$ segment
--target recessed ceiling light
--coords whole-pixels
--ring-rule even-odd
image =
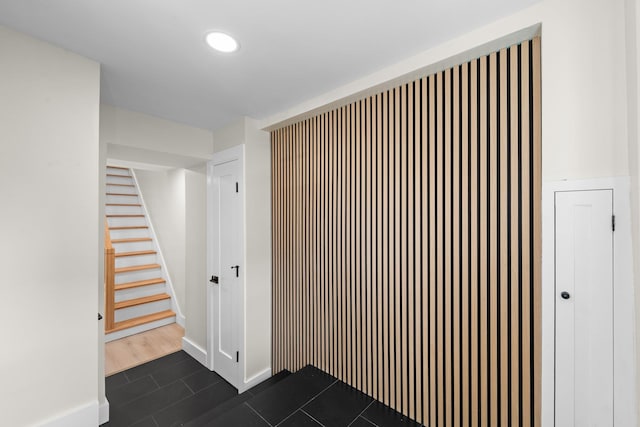
[[[230,53],[238,50],[239,46],[238,42],[234,38],[227,34],[220,32],[211,32],[207,34],[206,39],[207,44],[212,48],[218,51],[226,53]]]

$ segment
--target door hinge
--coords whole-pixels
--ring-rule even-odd
[[[236,354],[236,362],[239,362],[239,351],[237,351]]]
[[[615,231],[615,227],[616,223],[615,220],[615,215],[612,215],[612,231]]]
[[[240,192],[239,191],[239,184],[237,181],[235,184],[236,189],[236,193]]]

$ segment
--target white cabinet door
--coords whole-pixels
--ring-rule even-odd
[[[613,194],[611,190],[555,192],[555,234],[556,256],[555,262],[556,332],[556,380],[555,425],[559,427],[570,427],[613,426],[613,245],[612,210]]]

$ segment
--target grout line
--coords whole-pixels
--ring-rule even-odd
[[[245,401],[245,402],[242,403],[245,405],[252,411],[257,415],[271,427],[273,427],[271,423],[270,423],[259,413]]]
[[[362,416],[367,409],[377,400],[373,399],[372,400],[352,421],[348,426],[351,426],[358,418]],[[364,417],[362,417],[368,421],[371,421]],[[373,424],[377,426],[376,424],[372,423]]]
[[[162,388],[156,380],[152,374],[148,374],[148,375],[152,380],[158,388],[158,389]]]
[[[192,395],[194,395],[197,393],[184,381],[184,377],[183,377],[179,379],[181,380],[180,381],[186,386],[189,391],[191,391]]]
[[[373,425],[377,427],[379,427],[378,424],[374,423],[374,422],[367,418],[363,415],[360,415],[361,419],[362,418]]]
[[[156,427],[159,427],[159,425],[157,421],[156,420],[154,415],[151,415],[150,417],[153,422],[154,423]]]
[[[281,424],[289,418],[296,412],[314,400],[321,394],[332,386],[340,380],[336,379],[332,383],[322,390],[315,395],[310,399],[297,408],[281,421],[277,424],[279,425]]]
[[[325,425],[310,414],[303,409],[300,409],[301,413],[302,412],[315,421],[320,425],[324,427],[325,427]]]

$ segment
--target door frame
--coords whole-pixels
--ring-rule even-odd
[[[542,426],[553,426],[555,422],[555,239],[555,192],[595,190],[612,190],[613,210],[616,219],[615,230],[613,237],[613,277],[614,331],[614,421],[616,426],[636,425],[636,405],[635,309],[631,229],[630,184],[628,177],[613,177],[584,180],[556,181],[543,183],[542,194],[542,332],[542,365],[541,382]]]
[[[245,146],[241,144],[214,154],[207,164],[207,282],[207,316],[207,367],[214,372],[214,348],[215,318],[213,314],[213,284],[209,282],[209,278],[215,274],[213,263],[213,242],[219,238],[218,233],[213,224],[214,201],[212,195],[213,185],[213,170],[214,166],[237,160],[239,161],[238,185],[240,190],[240,209],[242,216],[240,223],[241,235],[239,250],[242,254],[242,267],[244,273],[246,264],[245,243],[246,216],[245,207],[244,181],[245,169]],[[240,274],[239,309],[236,315],[237,328],[239,335],[238,340],[239,360],[235,374],[235,382],[234,386],[238,388],[243,383],[245,344],[245,329],[244,325],[245,309],[245,274]]]

